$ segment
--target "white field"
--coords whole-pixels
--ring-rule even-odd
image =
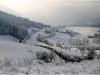
[[[96,46],[100,45],[100,43],[98,44],[99,43],[96,44],[92,43],[92,39],[87,38],[88,34],[89,36],[91,32],[91,35],[94,34],[100,30],[99,28],[87,27],[68,27],[66,28],[58,30],[61,31],[65,31],[70,29],[70,30],[81,33],[76,35],[73,37],[68,36],[70,35],[68,34],[56,32],[55,36],[49,37],[51,38],[46,38],[49,42],[54,44],[54,47],[52,48],[58,49],[56,50],[61,51],[68,54],[73,55],[81,56],[80,51],[81,50],[78,50],[74,48],[72,48],[72,49],[69,53],[69,50],[64,50],[66,49],[61,50],[61,48],[57,47],[56,48],[56,44],[59,40],[62,45],[63,46],[71,46],[69,42],[69,39],[71,38],[75,39],[76,38],[80,38],[81,39],[86,38],[90,40],[90,44],[93,45],[98,45]],[[38,32],[33,34],[31,38],[26,41],[26,44],[39,44],[46,45],[42,43],[37,41],[36,38],[38,35],[39,34],[44,35],[42,36],[46,36],[46,34],[44,32],[45,29],[42,30],[41,30]],[[77,46],[71,45],[74,47],[75,47]],[[31,30],[31,29],[32,28],[28,29]],[[48,28],[47,28],[48,30],[50,29]],[[77,50],[77,52],[75,51]],[[86,31],[88,32],[85,32]],[[64,45],[63,44],[64,42]]]
[[[81,74],[100,74],[100,59],[95,59],[91,61],[87,60],[83,61],[79,63],[75,62],[77,63],[72,63],[70,62],[65,64],[64,61],[59,59],[57,55],[56,58],[53,62],[49,63],[46,63],[41,60],[37,60],[35,55],[37,51],[47,51],[49,54],[50,52],[49,50],[44,48],[31,45],[27,45],[28,44],[42,44],[42,43],[37,41],[36,38],[38,34],[47,35],[44,32],[44,30],[39,30],[39,32],[34,33],[31,38],[26,41],[26,45],[25,44],[18,43],[14,43],[16,39],[8,35],[9,36],[4,36],[0,35],[0,40],[3,40],[1,41],[0,42],[0,75],[26,75],[26,73],[29,73],[29,75],[38,74],[70,74],[74,75]],[[67,29],[74,30],[76,32],[82,33],[79,35],[77,35],[73,38],[83,38],[87,37],[87,35],[97,32],[99,29],[100,31],[100,29],[96,28],[78,27],[67,27],[69,28]],[[56,41],[60,41],[61,43],[65,43],[66,45],[70,45],[69,42],[69,38],[71,38],[68,34],[60,33],[56,32],[56,35],[50,38],[47,38],[49,41],[54,43],[55,44],[58,42]],[[69,50],[65,50],[63,49],[62,51],[71,55],[76,55],[81,56],[80,51],[74,51],[76,50],[74,47],[72,51],[71,49],[69,53]],[[5,58],[8,58],[6,59],[11,60],[11,64],[13,64],[9,66],[5,66],[4,61],[5,63]],[[33,59],[32,63],[30,64],[32,65],[26,66],[25,64],[29,63],[28,62],[24,62],[24,60],[29,60]],[[56,46],[53,47],[56,48],[59,52],[61,49],[56,47]],[[28,29],[29,33],[31,33],[31,29],[32,28]],[[65,28],[61,30],[66,30],[67,28]],[[86,30],[87,32],[84,31]],[[40,64],[41,63],[43,64]]]
[[[66,27],[68,28],[60,29],[60,31],[62,31],[71,30],[77,32],[78,32],[85,36],[92,35],[96,34],[94,33],[98,33],[98,32],[100,29],[100,28],[92,27]]]
[[[45,38],[48,40],[53,43],[57,43],[59,41],[62,43],[69,44],[69,39],[72,38],[81,38],[79,39],[87,38],[88,35],[94,35],[95,33],[99,33],[98,30],[99,32],[100,28],[90,27],[67,27],[63,29],[59,29],[59,31],[63,31],[70,30],[81,33],[77,35],[76,35],[73,37],[71,37],[67,34],[56,32],[56,35],[50,38]],[[46,33],[45,35],[44,30],[40,30],[40,31],[32,35],[31,39],[27,40],[26,43],[27,43],[35,44],[36,42],[36,44],[40,42],[36,41],[36,38],[38,34],[44,35],[45,37]],[[31,32],[31,28],[27,30],[29,31],[30,32]],[[48,29],[48,28],[47,27],[47,29]]]
[[[57,57],[53,62],[49,63],[46,63],[41,60],[34,59],[36,58],[35,53],[38,51],[47,51],[48,53],[51,52],[47,49],[39,47],[27,45],[16,43],[10,42],[0,41],[0,75],[26,75],[26,73],[29,73],[29,75],[38,74],[73,74],[71,75],[80,74],[100,74],[100,60],[96,59],[95,59],[91,61],[86,60],[82,62],[78,63],[71,63],[71,62],[64,64],[66,63],[62,63],[63,61],[64,60],[60,61],[61,60]],[[25,65],[26,63],[22,61],[30,59],[33,59],[32,63],[30,64],[32,65],[27,66]],[[9,60],[7,61],[11,60],[11,64],[13,65],[5,66],[4,62],[5,60],[6,57]],[[43,64],[39,64],[40,61]]]
[[[28,44],[39,44],[41,42],[38,42],[36,38],[37,38],[38,34],[44,35],[45,36],[44,30],[39,30],[39,31],[33,34],[30,39],[27,39],[25,43]],[[31,29],[33,28],[30,28],[28,29],[29,33],[32,33]]]
[[[19,40],[14,37],[10,35],[0,35],[0,40],[12,42],[17,42]]]

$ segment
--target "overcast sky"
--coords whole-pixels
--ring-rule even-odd
[[[91,0],[85,1],[87,0],[71,0],[73,1],[69,0],[70,1],[66,0],[0,0],[0,10],[2,10],[15,15],[24,17],[37,22],[41,22],[45,24],[48,24],[53,26],[62,25],[68,25],[72,26],[70,25],[79,26],[87,26],[93,23],[100,23],[100,1],[98,0],[99,1],[94,0],[96,1]]]

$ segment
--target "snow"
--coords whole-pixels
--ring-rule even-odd
[[[71,46],[75,47],[78,45],[70,45],[69,39],[72,38],[73,39],[77,38],[81,39],[86,38],[90,40],[90,44],[93,45],[99,45],[97,44],[92,43],[92,39],[87,38],[87,34],[88,36],[90,32],[92,34],[98,32],[99,29],[98,28],[86,27],[66,27],[68,28],[60,29],[60,31],[66,31],[66,29],[81,33],[82,34],[78,34],[73,37],[70,37],[69,34],[62,33],[56,32],[55,36],[49,37],[51,38],[47,38],[45,39],[49,41],[49,42],[54,44],[54,47],[53,48],[60,52],[60,51],[70,55],[73,55],[82,56],[80,52],[80,50],[75,49],[77,48],[72,48],[72,49],[70,52],[67,48],[67,50],[63,49],[62,48],[62,51],[60,47],[56,47],[56,44],[59,40],[63,47],[67,46]],[[45,36],[47,35],[44,33],[44,31],[46,28],[42,30],[41,30],[34,34],[33,34],[31,38],[26,41],[26,44],[35,44],[44,45],[46,44],[37,41],[36,38],[38,35],[39,34]],[[84,31],[89,31],[87,33]],[[46,29],[49,30],[49,28]],[[77,50],[77,52],[75,51]]]
[[[36,40],[38,39],[36,39],[39,34],[42,34],[40,35],[45,36],[45,34],[43,30],[40,30],[40,31],[33,34],[30,39],[27,39],[25,43],[28,44],[37,44],[41,43]]]
[[[25,43],[28,44],[37,44],[41,42],[38,42],[36,38],[37,38],[38,34],[36,33],[32,35],[30,39],[27,39]]]
[[[31,30],[38,31],[40,30],[38,28],[30,27],[31,28],[27,28],[28,32],[29,33],[33,33],[33,31]]]
[[[85,36],[92,35],[93,35],[100,30],[100,28],[90,27],[66,27],[68,28],[60,29],[60,31],[62,31],[71,30],[77,32],[78,32]]]
[[[69,40],[66,40],[70,38],[68,34],[60,33],[56,32],[56,35],[50,38],[48,38],[46,39],[53,43],[55,43],[55,44],[59,41],[62,43],[69,43]]]
[[[70,74],[74,75],[81,74],[100,74],[100,59],[96,59],[89,61],[91,60],[85,60],[79,63],[77,62],[73,63],[69,62],[68,61],[65,65],[64,60],[60,60],[60,59],[56,54],[55,60],[52,61],[54,62],[49,63],[43,62],[45,61],[39,60],[37,59],[35,54],[39,51],[45,51],[49,53],[50,53],[50,50],[41,47],[35,46],[32,45],[33,44],[45,45],[46,44],[37,41],[36,38],[38,35],[39,34],[46,36],[45,35],[44,30],[39,30],[39,31],[33,34],[30,39],[29,39],[24,43],[26,44],[19,43],[15,43],[16,41],[14,40],[17,40],[13,37],[9,35],[6,36],[0,35],[0,75],[27,75],[27,72],[29,75],[42,74]],[[62,49],[62,51],[61,48],[55,46],[55,44],[59,41],[66,44],[62,46],[70,46],[69,41],[69,40],[71,37],[67,34],[56,32],[56,35],[52,37],[46,39],[54,43],[54,47],[57,51],[61,51],[68,54],[70,55],[74,55],[81,56],[80,51],[78,49],[76,53],[76,48],[72,48],[69,52],[69,50]],[[69,29],[73,31],[81,33],[81,34],[75,36],[72,38],[83,38],[90,34],[91,35],[98,31],[100,29],[96,28],[91,28],[83,27],[85,28],[77,27],[68,27],[60,30],[64,30]],[[12,65],[8,66],[5,66],[5,58],[12,61],[11,62]],[[33,60],[31,64],[32,65],[26,66],[28,62],[25,61],[27,60]],[[29,27],[28,32],[31,33],[31,28],[30,29]],[[100,52],[99,50],[98,54]],[[28,44],[32,44],[30,45]]]
[[[0,40],[5,41],[13,42],[17,42],[19,40],[14,37],[10,35],[0,35]]]
[[[34,54],[38,51],[50,51],[46,49],[40,47],[27,45],[19,43],[8,42],[4,41],[0,41],[0,59],[2,59],[6,57],[9,58],[13,58],[13,59],[17,58],[21,58],[29,56],[35,56],[32,54],[33,55],[29,54],[29,51],[32,51]]]
[[[77,38],[84,39],[82,38],[87,38],[88,35],[94,35],[95,33],[99,33],[98,32],[100,29],[100,28],[88,27],[66,27],[68,28],[59,29],[59,31],[64,31],[65,32],[67,30],[72,30],[73,31],[81,33],[74,36],[75,37],[70,37],[69,34],[62,33],[56,32],[56,35],[50,38],[45,38],[48,40],[53,43],[57,43],[59,40],[62,44],[63,43],[69,44],[69,39],[71,38],[75,38],[73,39]],[[38,44],[39,43],[36,39],[36,38],[38,35],[39,34],[43,36],[47,36],[46,35],[44,32],[44,31],[46,28],[42,30],[40,30],[32,35],[31,39],[29,39],[25,42],[27,43],[34,44]],[[30,32],[32,28],[29,28],[28,31]],[[49,30],[49,28],[46,29]],[[51,29],[51,28],[50,27],[50,29]]]
[[[95,59],[91,61],[86,60],[82,62],[78,63],[77,62],[75,63],[71,63],[71,62],[64,64],[66,63],[61,63],[64,61],[62,59],[62,62],[59,59],[54,61],[50,63],[46,63],[41,60],[34,59],[37,57],[35,57],[35,53],[38,51],[44,51],[51,52],[47,49],[31,45],[27,45],[19,43],[15,43],[11,42],[0,41],[0,61],[3,61],[3,59],[7,58],[12,61],[13,65],[14,66],[2,66],[3,63],[3,62],[0,63],[0,67],[1,65],[2,67],[0,69],[0,75],[8,74],[9,75],[13,74],[16,75],[20,74],[23,75],[26,73],[29,73],[29,75],[38,74],[74,74],[72,75],[77,74],[90,74],[92,73],[93,75],[95,69],[97,72],[98,68],[99,66],[100,68],[100,60],[96,59]],[[20,59],[21,62],[24,59],[30,59],[28,58],[32,59],[30,58],[34,57],[33,64],[32,64],[29,66],[24,66],[24,64],[20,66],[18,59]],[[39,62],[41,62],[44,64],[39,64]],[[33,52],[30,52],[31,51]]]

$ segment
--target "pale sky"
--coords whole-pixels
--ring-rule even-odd
[[[13,14],[19,16],[23,17],[28,18],[31,20],[38,22],[43,22],[41,23],[48,24],[53,26],[62,25],[66,25],[83,26],[87,26],[93,23],[100,23],[100,2],[99,0],[95,1],[97,0],[92,1],[94,0],[87,0],[89,1],[83,0],[76,0],[78,1],[74,0],[0,0],[0,10]]]

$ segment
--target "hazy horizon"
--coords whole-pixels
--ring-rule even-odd
[[[38,0],[7,0],[9,1],[5,0],[0,0],[0,10],[7,12],[14,15],[19,16],[30,19],[30,20],[38,22],[43,22],[41,23],[47,24],[53,26],[61,25],[76,26],[88,26],[92,24],[92,23],[96,24],[94,23],[100,23],[100,1],[98,0],[99,1],[87,0],[89,1],[81,0],[76,0],[78,1],[74,0],[71,1],[67,0],[40,0],[42,1]]]

